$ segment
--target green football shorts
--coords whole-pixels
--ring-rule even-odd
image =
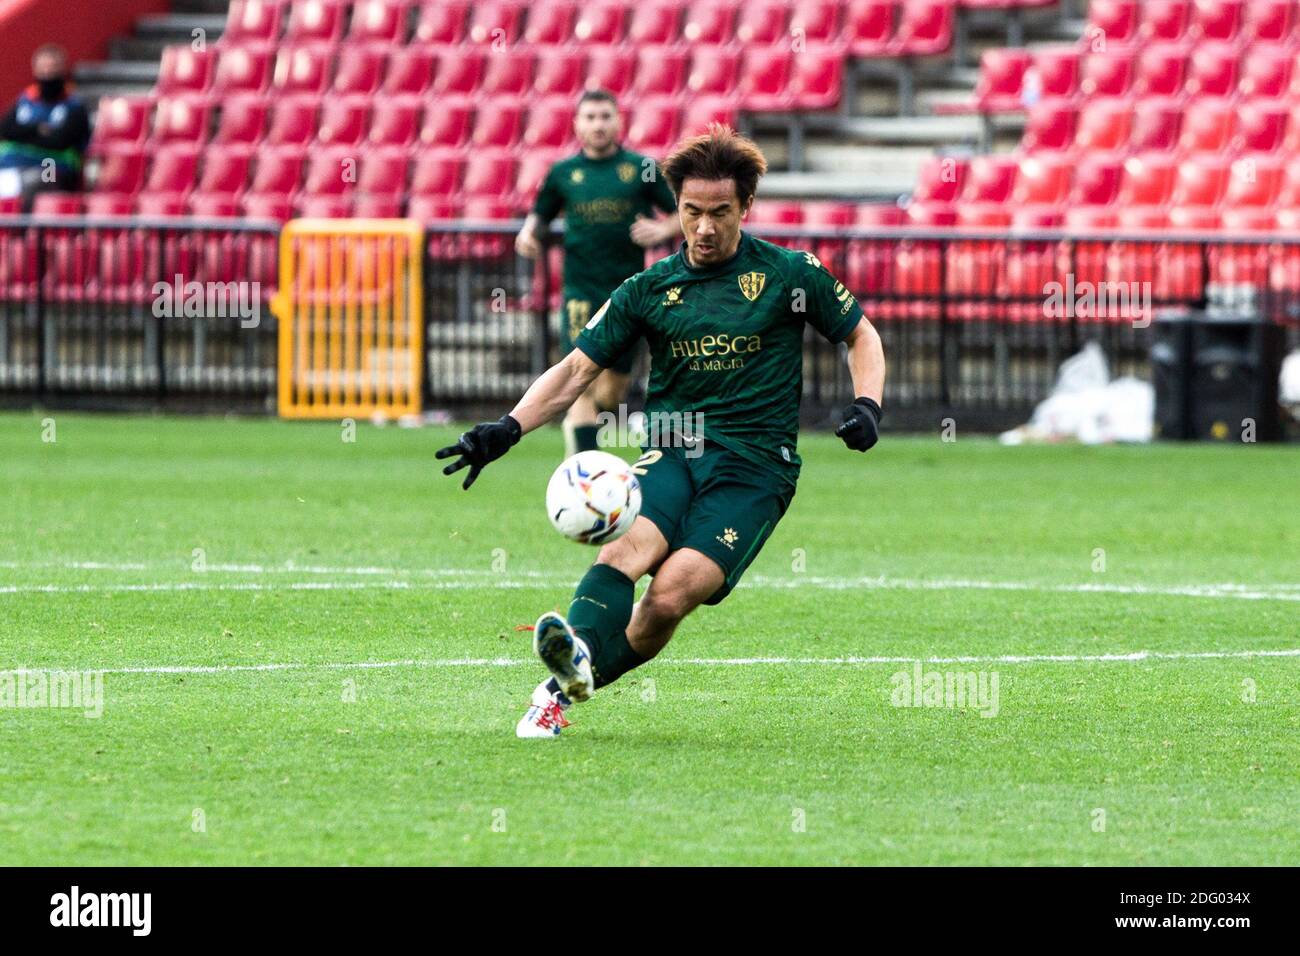
[[[714,606],[726,598],[752,562],[791,503],[795,489],[789,482],[723,446],[705,441],[702,452],[681,448],[646,449],[635,465],[642,492],[641,515],[652,521],[668,541],[670,552],[689,547],[710,557],[725,573],[724,584],[704,603]]]
[[[566,355],[573,349],[576,338],[590,320],[595,311],[603,305],[608,296],[597,298],[578,298],[570,290],[566,290],[561,312],[560,331],[560,342],[562,354]],[[626,375],[631,374],[642,349],[641,340],[630,347],[610,365],[610,370]]]

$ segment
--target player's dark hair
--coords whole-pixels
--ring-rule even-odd
[[[711,122],[706,133],[682,141],[662,163],[662,170],[674,194],[680,196],[682,184],[686,179],[695,178],[707,180],[734,180],[738,197],[743,207],[748,204],[756,192],[758,180],[767,170],[766,159],[755,143],[728,126]]]
[[[613,93],[604,89],[591,89],[583,92],[576,104],[575,109],[575,113],[581,108],[584,103],[591,102],[608,102],[617,112],[619,108],[617,100]]]

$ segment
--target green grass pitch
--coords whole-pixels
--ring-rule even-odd
[[[8,864],[1295,864],[1300,861],[1300,663],[1300,642],[1300,451],[1293,447],[1003,448],[984,438],[888,437],[869,455],[852,454],[827,435],[804,436],[805,471],[792,508],[734,596],[689,618],[663,656],[580,706],[561,740],[517,741],[512,728],[542,672],[519,625],[566,602],[594,551],[558,538],[541,504],[546,479],[562,453],[557,429],[530,436],[467,493],[440,475],[432,454],[456,429],[358,426],[352,443],[339,424],[27,413],[0,415],[0,669],[105,670],[103,716],[47,707],[0,709],[0,854]],[[894,707],[893,688],[917,657],[926,671],[998,675],[996,716],[968,707]]]

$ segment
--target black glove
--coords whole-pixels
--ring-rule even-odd
[[[882,412],[879,404],[869,397],[858,397],[854,403],[846,407],[843,414],[843,422],[834,433],[843,440],[849,449],[865,452],[877,443],[879,436],[878,427]]]
[[[456,444],[437,450],[436,459],[443,459],[457,454],[462,457],[442,470],[445,475],[450,475],[467,466],[471,469],[463,483],[463,488],[468,489],[474,482],[483,468],[489,463],[501,457],[520,440],[522,433],[521,425],[508,413],[495,423],[482,423],[460,436]]]

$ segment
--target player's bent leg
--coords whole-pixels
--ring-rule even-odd
[[[726,577],[724,569],[710,557],[694,549],[684,548],[672,553],[663,563],[641,601],[637,603],[633,617],[627,630],[627,639],[631,649],[640,659],[637,665],[656,656],[669,641],[680,621],[722,588]]]

